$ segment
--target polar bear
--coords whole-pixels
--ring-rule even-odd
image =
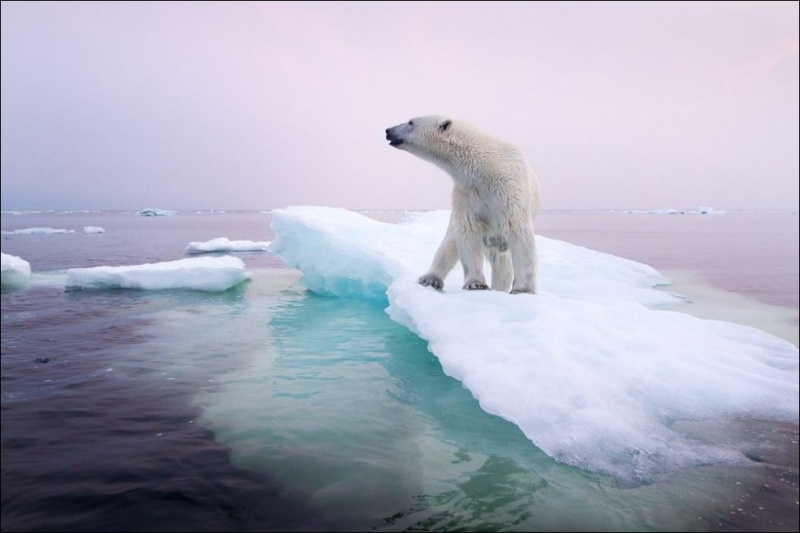
[[[539,205],[539,180],[522,154],[515,146],[495,138],[462,121],[440,116],[422,116],[386,129],[386,138],[391,146],[404,150],[436,165],[448,173],[453,179],[451,216],[446,234],[435,255],[429,271],[418,279],[419,283],[440,290],[447,275],[460,258],[464,272],[464,289],[471,290],[489,289],[483,271],[485,256],[491,265],[491,289],[511,293],[536,293],[537,259],[534,224]]]

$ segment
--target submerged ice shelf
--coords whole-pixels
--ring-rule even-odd
[[[533,443],[558,461],[628,481],[647,480],[660,473],[696,465],[746,460],[739,451],[686,438],[672,429],[673,421],[742,416],[796,422],[798,414],[798,351],[795,345],[756,329],[725,322],[699,319],[667,308],[682,302],[681,297],[657,288],[670,282],[650,266],[537,235],[539,254],[539,295],[512,295],[489,291],[463,291],[460,268],[450,273],[442,293],[418,285],[415,278],[426,269],[445,230],[449,213],[444,211],[414,215],[402,224],[386,224],[344,209],[300,206],[273,211],[272,227],[276,235],[270,248],[286,265],[302,271],[304,284],[312,291],[327,295],[385,300],[388,314],[426,340],[447,374],[463,383],[485,411],[515,423]]]

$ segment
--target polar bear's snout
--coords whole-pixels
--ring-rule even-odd
[[[391,146],[397,146],[402,145],[404,141],[402,137],[398,133],[396,130],[396,127],[386,128],[386,138]]]

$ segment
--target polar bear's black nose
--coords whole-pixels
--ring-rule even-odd
[[[385,130],[386,132],[386,138],[389,142],[391,146],[398,146],[404,142],[401,138],[391,131],[394,128],[389,128]]]

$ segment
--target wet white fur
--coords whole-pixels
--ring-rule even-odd
[[[420,283],[441,289],[444,280],[459,258],[464,268],[465,289],[483,289],[487,287],[483,270],[484,256],[489,259],[492,269],[491,289],[514,293],[536,293],[537,263],[534,224],[539,204],[538,180],[527,161],[515,146],[494,138],[464,122],[439,116],[426,116],[416,118],[387,130],[387,138],[403,140],[397,147],[435,164],[448,173],[453,178],[452,212],[447,232],[436,253],[429,271],[419,279]]]

